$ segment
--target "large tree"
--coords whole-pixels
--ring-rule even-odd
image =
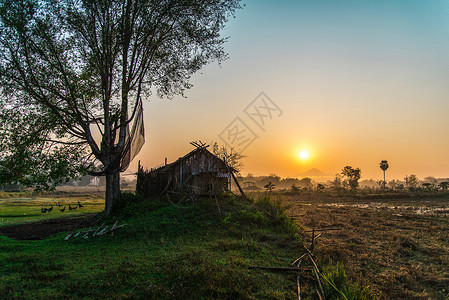
[[[119,198],[120,171],[124,171],[143,143],[142,98],[147,98],[152,94],[161,97],[170,97],[182,93],[191,86],[189,82],[190,77],[204,65],[213,61],[220,61],[226,58],[223,48],[224,38],[220,37],[220,32],[226,22],[240,6],[237,0],[0,0],[0,89],[1,155],[0,160],[2,179],[41,186],[46,188],[83,173],[106,176],[106,189],[105,212],[109,213]]]

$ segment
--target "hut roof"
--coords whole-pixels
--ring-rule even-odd
[[[197,157],[199,153],[201,153],[209,157],[222,167],[227,170],[227,167],[225,161],[217,156],[206,149],[206,147],[198,147],[184,156],[179,158],[176,161],[160,167],[156,169],[152,170],[152,172],[160,173],[169,172],[182,163],[189,159]],[[232,172],[236,172],[236,169],[235,169],[230,166],[228,166],[229,168]]]

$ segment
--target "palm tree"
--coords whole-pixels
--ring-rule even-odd
[[[386,181],[385,178],[385,172],[388,168],[389,167],[388,162],[387,160],[382,160],[380,164],[380,167],[383,171],[384,175],[384,179],[383,184],[385,190]]]

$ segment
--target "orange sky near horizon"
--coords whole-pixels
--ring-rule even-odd
[[[149,168],[162,164],[166,156],[170,162],[194,149],[189,141],[198,140],[208,143],[225,143],[221,135],[237,117],[258,137],[243,150],[245,167],[242,174],[266,175],[274,173],[282,177],[294,177],[314,167],[333,177],[346,165],[362,168],[362,179],[381,179],[380,160],[388,160],[387,179],[403,179],[406,175],[415,174],[421,179],[427,176],[449,177],[449,140],[446,133],[449,128],[449,83],[449,5],[444,2],[406,1],[325,1],[288,1],[248,0],[245,7],[229,23],[224,35],[230,37],[225,47],[231,58],[220,65],[215,64],[207,66],[192,78],[193,88],[185,93],[187,98],[177,97],[171,100],[149,99],[144,104],[146,143],[131,165],[129,171],[136,171],[138,159],[144,167]],[[262,128],[245,112],[262,91],[280,111],[273,110],[271,118],[265,117]],[[311,154],[307,160],[298,159],[298,153],[305,149]]]

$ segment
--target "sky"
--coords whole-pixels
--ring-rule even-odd
[[[380,160],[388,160],[387,179],[402,179],[407,175],[449,177],[449,100],[449,2],[442,0],[377,0],[327,1],[245,0],[245,6],[227,24],[222,36],[230,37],[224,47],[230,58],[219,65],[215,63],[206,66],[192,78],[193,88],[185,93],[186,98],[176,97],[170,100],[153,97],[144,102],[146,143],[128,170],[136,171],[138,160],[147,169],[163,164],[166,157],[170,163],[194,149],[189,142],[200,140],[209,144],[217,143],[238,148],[245,156],[243,174],[265,175],[276,174],[282,177],[296,177],[314,167],[332,176],[348,165],[362,169],[362,179],[383,179],[383,174],[379,166]],[[297,154],[304,150],[310,154],[304,161]]]

